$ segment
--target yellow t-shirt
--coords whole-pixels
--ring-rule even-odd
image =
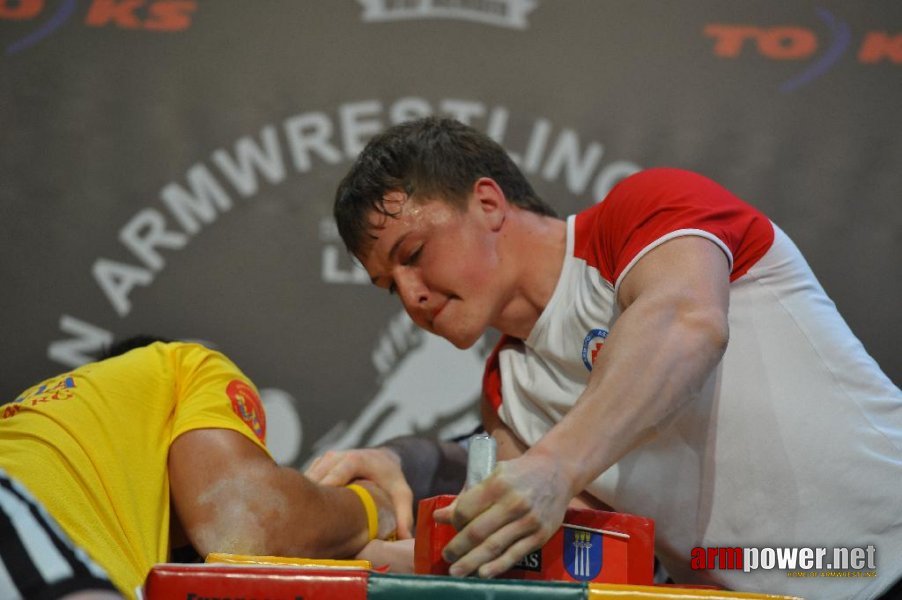
[[[265,451],[265,416],[255,387],[232,362],[223,355],[193,343],[155,343],[113,358],[89,364],[25,390],[14,402],[0,406],[0,468],[24,484],[49,511],[74,542],[86,550],[124,594],[132,596],[152,565],[168,560],[169,546],[170,501],[167,462],[169,446],[181,433],[200,428],[220,428],[238,431]]]

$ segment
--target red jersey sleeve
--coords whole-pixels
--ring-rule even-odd
[[[658,168],[643,171],[627,178],[614,187],[602,202],[577,216],[575,227],[575,255],[595,267],[613,286],[644,252],[673,237],[693,234],[708,237],[720,245],[731,261],[731,282],[740,277],[764,255],[774,240],[773,226],[765,215],[710,179],[695,173],[678,169]]]
[[[502,335],[486,362],[482,383],[482,402],[488,406],[496,415],[499,411],[503,400],[502,394],[501,381],[500,361],[499,357],[501,350],[505,347],[517,344],[522,344],[522,340],[506,335]]]

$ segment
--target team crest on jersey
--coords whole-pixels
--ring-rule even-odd
[[[585,337],[582,349],[582,359],[585,366],[591,372],[598,355],[604,344],[606,338],[609,332],[603,329],[592,329]]]
[[[228,384],[226,391],[231,401],[232,409],[239,417],[253,432],[261,442],[265,442],[266,425],[265,416],[261,400],[253,388],[243,381],[235,379]]]
[[[563,538],[563,558],[565,569],[570,576],[579,581],[589,581],[594,579],[600,572],[602,565],[602,536],[600,532],[586,529],[577,529],[565,526]]]

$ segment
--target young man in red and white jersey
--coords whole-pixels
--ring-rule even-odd
[[[499,145],[481,133],[452,120],[429,118],[396,126],[370,141],[336,191],[335,214],[343,240],[378,286],[398,295],[410,317],[421,327],[466,349],[492,327],[504,334],[487,366],[484,381],[486,423],[499,440],[502,461],[489,479],[465,492],[438,517],[452,522],[461,532],[444,550],[454,575],[496,576],[543,543],[558,529],[569,501],[583,490],[614,509],[655,518],[658,556],[676,581],[823,598],[875,598],[902,578],[902,395],[852,334],[791,240],[763,214],[704,176],[676,169],[649,169],[621,181],[601,203],[565,220],[557,219]],[[694,571],[689,568],[692,547],[863,546],[871,544],[879,551],[879,576],[867,579],[788,578],[784,572]]]

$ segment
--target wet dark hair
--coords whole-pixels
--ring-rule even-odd
[[[429,117],[393,126],[370,140],[338,187],[335,195],[334,214],[340,235],[349,251],[359,257],[374,238],[368,218],[373,211],[388,216],[395,214],[384,206],[385,194],[394,191],[402,191],[410,197],[444,200],[463,209],[474,182],[481,177],[489,177],[497,183],[510,203],[538,214],[556,216],[556,212],[537,195],[530,184],[502,147],[486,135],[453,119]]]
[[[139,334],[116,341],[99,352],[98,356],[98,360],[110,358],[123,354],[133,349],[146,346],[156,342],[170,342],[171,340],[161,337],[143,334]]]

